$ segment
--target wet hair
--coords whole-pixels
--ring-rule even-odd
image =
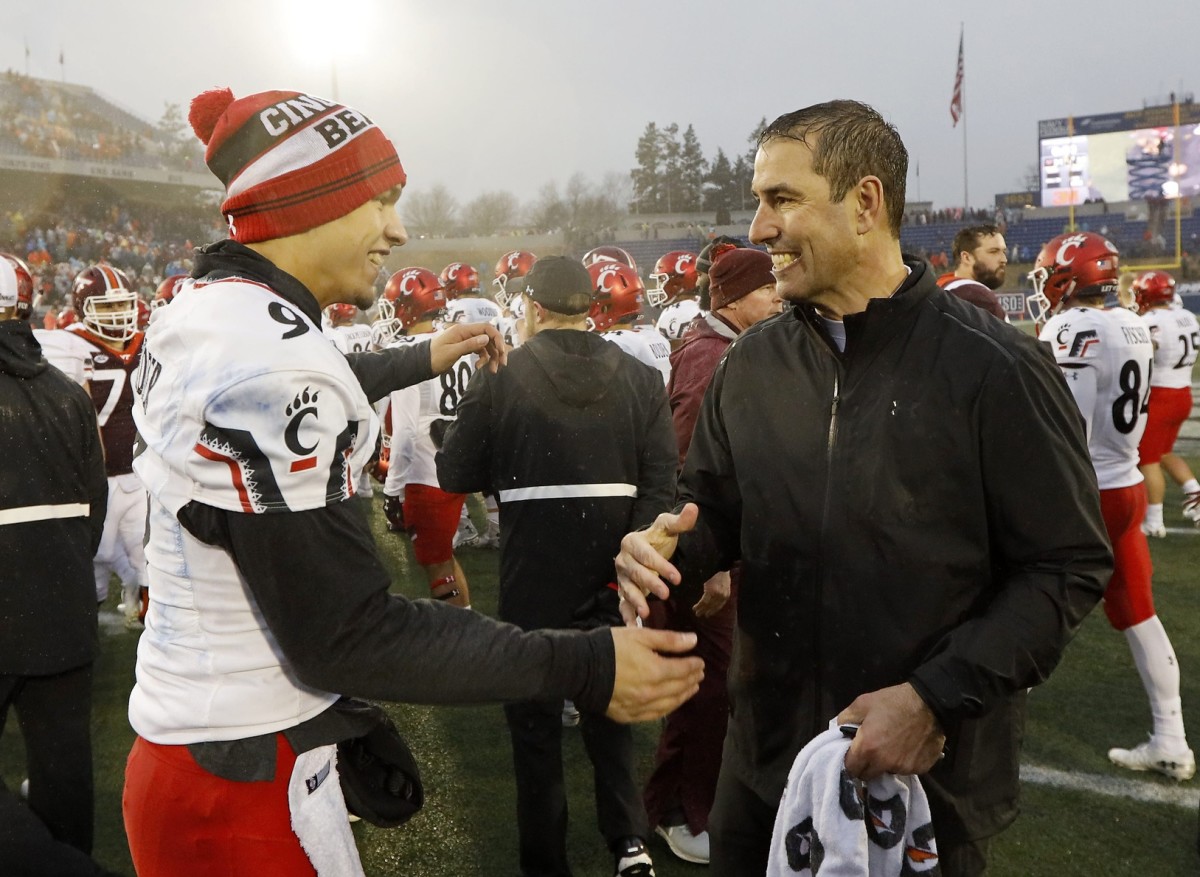
[[[887,218],[893,238],[899,238],[905,200],[908,153],[895,127],[886,122],[876,110],[860,101],[836,100],[811,106],[780,116],[764,129],[758,141],[760,147],[773,138],[797,140],[811,149],[813,171],[828,181],[832,201],[839,203],[864,176],[876,176],[882,183]]]
[[[981,244],[983,238],[1001,234],[1000,229],[994,225],[985,224],[965,227],[956,234],[952,246],[952,250],[956,265],[961,264],[961,253],[966,252],[974,252]]]

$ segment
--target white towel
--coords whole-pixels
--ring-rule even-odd
[[[933,875],[940,873],[927,798],[917,777],[886,774],[864,784],[848,775],[843,762],[851,741],[838,729],[835,718],[829,729],[810,741],[798,755],[791,768],[774,827],[767,873],[768,877],[814,877],[895,877],[920,874]],[[866,807],[861,794],[865,786]]]
[[[292,827],[319,877],[363,877],[363,871],[349,822],[336,765],[337,749],[335,745],[326,745],[297,755],[288,790]]]

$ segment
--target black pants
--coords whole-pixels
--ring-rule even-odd
[[[710,856],[709,877],[762,877],[767,871],[771,838],[779,802],[768,802],[730,775],[730,771],[722,771],[717,787],[716,798],[709,822]],[[951,841],[938,837],[939,864],[942,877],[980,877],[986,873],[990,839],[971,841]]]
[[[22,676],[0,675],[0,732],[4,728],[9,707],[14,707],[26,749],[29,787],[28,807],[44,824],[54,839],[68,844],[87,854],[92,851],[94,805],[91,740],[90,735],[92,696],[92,663],[53,676]]]
[[[512,743],[517,796],[517,811],[521,872],[524,877],[566,877],[571,874],[566,855],[567,809],[562,760],[562,701],[513,703],[504,707]],[[580,732],[593,769],[595,797],[600,833],[608,844],[627,836],[648,837],[648,823],[634,769],[632,729],[597,714],[582,713]]]

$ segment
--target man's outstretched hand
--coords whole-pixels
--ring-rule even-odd
[[[696,634],[631,627],[611,628],[616,658],[616,672],[613,693],[606,714],[613,720],[626,723],[652,720],[666,715],[695,694],[703,677],[703,661],[698,657],[675,657],[693,649],[696,643]]]

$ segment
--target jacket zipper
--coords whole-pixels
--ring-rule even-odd
[[[817,699],[813,716],[812,732],[814,737],[825,729],[825,721],[821,717],[819,711],[819,697],[823,687],[822,666],[821,608],[823,604],[823,590],[827,574],[825,545],[830,512],[832,489],[832,466],[838,428],[838,412],[840,400],[840,386],[839,373],[835,365],[826,453],[826,482],[820,530],[821,537],[820,574],[817,578],[816,611],[812,614],[815,621],[813,636],[816,643],[816,683],[813,694]]]

